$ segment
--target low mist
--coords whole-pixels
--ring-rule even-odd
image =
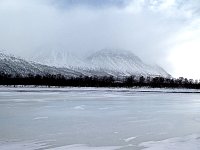
[[[150,63],[156,63],[162,66],[170,73],[174,73],[174,75],[181,74],[181,72],[175,72],[176,61],[172,60],[171,57],[177,44],[184,40],[178,35],[182,35],[185,30],[191,30],[191,24],[196,27],[195,21],[198,19],[198,8],[200,7],[198,1],[161,0],[118,0],[114,1],[110,0],[106,1],[78,0],[73,1],[67,0],[20,0],[16,1],[10,0],[0,0],[0,16],[1,20],[0,27],[0,47],[1,51],[29,59],[35,58],[39,55],[47,53],[51,51],[65,51],[81,57],[89,56],[89,54],[105,48],[112,49],[119,49],[132,51],[136,55],[140,57],[144,61]]]

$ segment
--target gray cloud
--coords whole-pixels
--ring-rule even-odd
[[[126,6],[126,4],[131,0],[52,0],[51,3],[54,4],[54,5],[64,9],[78,6],[82,5],[91,7],[96,8],[100,8],[113,7],[113,6],[121,8],[122,7]]]
[[[0,26],[0,48],[12,53],[29,58],[42,51],[47,52],[51,50],[65,50],[82,55],[105,48],[127,49],[132,51],[146,61],[154,62],[160,64],[168,69],[170,69],[165,60],[168,54],[171,45],[173,45],[173,38],[178,34],[180,30],[186,26],[199,14],[198,12],[200,7],[197,1],[149,0],[143,0],[139,1],[133,0],[101,0],[103,1],[95,0],[66,0],[68,1],[60,0],[18,0],[17,2],[12,0],[0,0],[0,17],[1,21]]]

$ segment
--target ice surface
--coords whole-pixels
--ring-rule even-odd
[[[14,150],[56,149],[73,149],[71,150],[82,149],[97,150],[101,149],[140,150],[174,149],[193,150],[199,149],[200,140],[200,99],[199,90],[171,89],[150,89],[146,88],[142,89],[106,88],[31,88],[10,88],[0,87],[0,150]]]
[[[81,105],[79,106],[75,106],[74,109],[80,110],[84,110],[85,109],[85,105]]]
[[[116,150],[122,147],[118,146],[109,146],[105,147],[107,146],[101,147],[90,147],[86,145],[82,144],[77,144],[64,146],[49,148],[49,145],[45,144],[47,143],[39,142],[15,142],[7,144],[5,143],[0,143],[0,149],[3,150],[34,150],[39,149],[56,150]]]
[[[34,120],[44,119],[48,119],[48,117],[35,117]]]
[[[50,149],[48,150],[115,150],[121,148],[118,146],[114,146],[100,147],[90,147],[86,145],[76,144],[78,145],[71,145],[59,147]]]
[[[0,143],[0,149],[3,150],[34,150],[42,148],[46,148],[48,146],[44,143],[36,142],[26,141],[28,142],[8,142],[10,143],[4,142]]]
[[[142,150],[200,150],[200,135],[192,135],[188,136],[175,138],[172,138],[160,141],[153,141],[141,143],[140,146],[145,147],[147,147]]]

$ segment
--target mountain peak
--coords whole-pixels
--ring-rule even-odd
[[[108,55],[117,56],[115,55],[124,56],[130,56],[131,55],[136,57],[138,57],[134,55],[131,51],[119,49],[103,49],[101,50],[96,52],[92,55]]]
[[[36,55],[34,59],[35,59],[36,62],[47,65],[58,67],[59,67],[76,68],[85,66],[84,62],[79,58],[68,51],[63,50],[59,50],[55,51],[56,50],[52,50],[47,53],[45,50],[45,52],[41,52],[37,55]]]
[[[157,67],[148,65],[143,62],[140,58],[135,55],[130,51],[125,50],[113,49],[104,49],[99,51],[98,51],[88,57],[87,60],[90,63],[88,64],[92,64],[96,70],[106,70],[114,74],[116,74],[124,76],[134,75],[141,76],[139,75],[148,76],[163,76],[167,77],[170,75],[163,69],[161,69]]]
[[[66,53],[52,53],[49,59],[46,55],[41,55],[40,64],[36,63],[12,56],[0,53],[0,72],[6,72],[9,74],[22,74],[26,75],[31,74],[61,74],[67,76],[77,76],[81,75],[94,76],[92,75],[99,76],[108,76],[110,75],[118,77],[123,76],[128,76],[132,75],[141,76],[154,76],[171,77],[165,70],[160,67],[156,66],[151,66],[143,62],[139,57],[135,56],[132,52],[124,50],[108,49],[104,49],[94,53],[88,57],[84,60],[80,60],[74,56],[72,57]],[[46,62],[44,57],[48,58]]]

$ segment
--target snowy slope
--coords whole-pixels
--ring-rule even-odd
[[[87,57],[86,59],[82,60],[68,53],[60,51],[57,52],[55,51],[50,52],[48,55],[40,55],[34,60],[38,62],[36,63],[32,61],[27,61],[23,59],[1,53],[0,54],[0,72],[4,72],[4,73],[16,75],[17,74],[27,76],[25,75],[31,74],[35,75],[37,74],[41,75],[50,74],[61,74],[68,77],[73,76],[78,76],[82,75],[91,76],[108,76],[110,75],[118,77],[134,75],[139,76],[141,75],[146,76],[156,76],[171,77],[165,70],[158,66],[151,66],[146,64],[142,62],[142,60],[129,51],[115,50],[101,50]]]
[[[87,60],[88,64],[92,64],[95,71],[96,70],[105,70],[108,72],[115,74],[127,76],[132,75],[155,76],[161,76],[168,77],[170,76],[165,70],[158,66],[151,66],[146,64],[139,58],[132,53],[128,51],[116,50],[112,50],[106,49],[97,52],[88,57]]]
[[[43,51],[42,51],[38,53],[34,56],[33,61],[35,61],[41,64],[47,65],[50,66],[60,67],[71,68],[84,68],[88,65],[86,64],[85,63],[85,62],[76,56],[75,57],[72,53],[62,50],[49,50],[48,53]]]
[[[7,73],[5,74],[19,75],[26,76],[30,74],[35,75],[56,74],[61,74],[67,76],[78,76],[83,75],[79,72],[77,72],[73,70],[65,68],[58,68],[45,65],[39,64],[40,63],[29,62],[23,59],[14,57],[15,56],[6,55],[2,53],[0,53],[0,72]]]

